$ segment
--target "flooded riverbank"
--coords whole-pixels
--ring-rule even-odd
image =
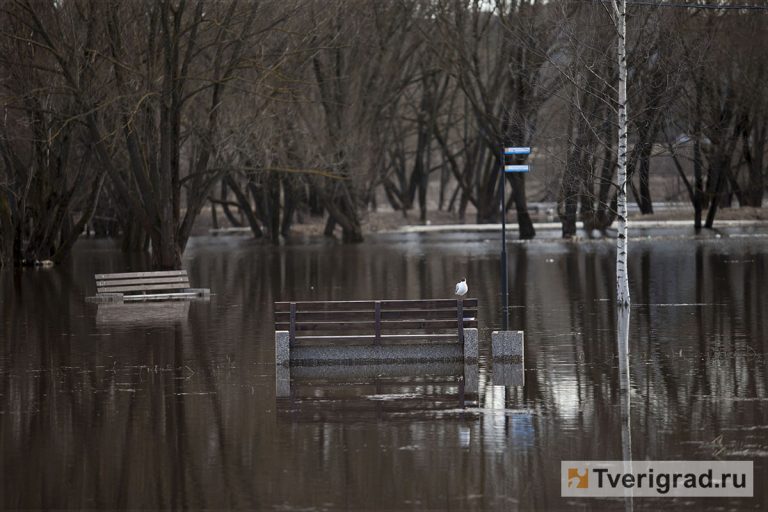
[[[212,298],[164,316],[99,314],[98,306],[83,301],[96,290],[92,274],[148,269],[148,258],[124,256],[108,241],[79,241],[72,258],[60,268],[0,274],[0,447],[3,508],[192,508],[449,510],[599,508],[625,510],[625,500],[567,500],[560,497],[560,460],[621,459],[628,451],[635,460],[754,460],[756,483],[768,472],[768,290],[768,239],[759,232],[733,230],[729,237],[692,239],[671,234],[633,240],[630,249],[631,292],[629,446],[623,434],[617,352],[613,244],[609,239],[575,243],[545,240],[509,244],[510,327],[526,331],[525,386],[501,386],[488,356],[491,330],[500,328],[498,243],[491,233],[377,235],[360,246],[344,246],[314,238],[307,244],[272,247],[241,238],[194,238],[184,260],[193,285],[212,288]],[[457,278],[467,276],[470,296],[479,298],[480,362],[477,368],[478,393],[461,407],[455,372],[432,369],[397,374],[356,375],[328,391],[325,378],[305,374],[290,405],[276,399],[272,303],[279,300],[322,300],[450,298]],[[764,509],[768,496],[758,483],[754,499],[665,500],[634,499],[635,509]]]

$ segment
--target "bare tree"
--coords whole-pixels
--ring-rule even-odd
[[[685,185],[694,210],[694,225],[697,230],[701,227],[703,210],[707,210],[705,227],[712,228],[718,208],[731,205],[734,196],[741,206],[762,204],[768,131],[764,121],[767,102],[762,83],[765,75],[766,57],[751,50],[753,44],[765,36],[765,17],[736,13],[699,10],[693,13],[679,12],[675,17],[677,38],[672,39],[680,46],[679,59],[684,79],[679,87],[670,129],[680,133],[668,134],[670,151],[678,173]],[[693,180],[687,176],[688,164],[679,145],[685,145],[691,140]],[[741,170],[747,168],[746,177],[742,177]]]
[[[568,114],[565,133],[566,153],[558,198],[558,212],[562,225],[563,238],[570,238],[576,235],[577,213],[581,216],[586,230],[598,229],[603,232],[615,220],[615,203],[616,193],[613,184],[616,163],[613,114],[615,113],[613,96],[615,89],[609,78],[615,74],[616,64],[612,56],[611,46],[615,39],[612,21],[593,6],[581,6],[571,12],[563,12],[563,34],[565,50],[561,59],[552,63],[565,77],[567,85],[563,90],[562,100],[566,102]]]
[[[313,146],[306,149],[306,157],[313,167],[324,171],[328,176],[315,174],[307,176],[312,190],[319,197],[322,205],[329,215],[325,231],[330,236],[337,224],[342,227],[342,239],[347,242],[359,242],[363,240],[361,210],[371,199],[371,183],[377,183],[378,166],[383,159],[385,151],[377,134],[386,109],[395,99],[408,80],[401,73],[404,64],[413,54],[420,41],[406,36],[412,19],[412,3],[393,4],[374,2],[350,3],[340,1],[318,3],[313,11],[312,46],[318,48],[309,58],[309,75],[314,88],[308,94],[317,101],[302,111],[302,121],[311,135],[308,142]],[[321,6],[324,16],[316,15]]]
[[[88,129],[98,161],[109,172],[110,184],[151,239],[154,266],[161,268],[178,267],[195,219],[223,172],[213,164],[219,147],[221,109],[227,94],[237,82],[243,68],[256,65],[250,54],[254,36],[267,33],[286,19],[292,12],[290,8],[270,2],[258,5],[233,1],[215,3],[178,1],[114,3],[87,1],[59,5],[18,0],[36,44],[48,51],[57,64],[58,71],[76,100],[82,121]],[[102,94],[91,94],[74,73],[69,39],[88,19],[105,19],[86,49],[87,56],[99,66],[88,69],[105,77]]]
[[[57,262],[65,258],[90,219],[99,198],[104,175],[96,169],[92,148],[79,120],[79,106],[75,98],[67,94],[67,83],[56,70],[57,62],[45,46],[27,36],[30,30],[29,4],[8,4],[0,12],[5,27],[0,48],[0,66],[3,70],[3,78],[0,82],[4,112],[0,132],[0,267],[5,263],[25,264],[50,259]],[[84,88],[92,85],[88,79],[89,55],[95,21],[83,23],[84,33],[70,34],[68,64],[73,78],[81,82]],[[53,18],[51,11],[43,10],[39,16]]]
[[[530,145],[536,132],[538,116],[541,107],[561,85],[559,76],[545,69],[552,55],[557,52],[557,28],[551,7],[535,2],[494,2],[492,12],[476,1],[471,3],[457,2],[444,6],[436,20],[441,36],[439,42],[451,50],[436,55],[443,55],[465,97],[466,104],[471,113],[473,133],[462,139],[448,132],[450,128],[440,127],[438,137],[446,158],[462,189],[463,203],[471,202],[477,209],[478,222],[487,222],[498,218],[498,175],[502,150],[505,145]],[[533,238],[535,232],[527,207],[524,174],[506,176],[512,187],[512,202],[516,209],[521,238]],[[452,151],[452,141],[459,141],[460,151]]]
[[[451,124],[451,109],[455,104],[456,88],[449,74],[434,62],[433,56],[427,51],[422,50],[407,62],[412,66],[403,66],[403,78],[413,77],[408,87],[394,101],[386,116],[385,122],[388,129],[381,133],[390,134],[381,141],[387,147],[386,164],[382,168],[381,182],[392,207],[406,214],[418,200],[421,223],[427,220],[427,198],[430,175],[435,171],[446,169],[442,163],[433,158],[433,147],[436,143],[435,134],[436,126]],[[440,208],[444,206],[445,190],[448,175],[444,172],[441,176],[441,193]],[[425,18],[419,18],[418,23],[428,23]]]

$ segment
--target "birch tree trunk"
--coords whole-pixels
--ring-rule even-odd
[[[626,0],[612,0],[617,31],[618,89],[618,140],[617,173],[618,186],[617,199],[618,220],[616,273],[617,285],[617,337],[619,364],[620,397],[622,416],[622,457],[625,472],[632,473],[631,410],[630,393],[629,342],[630,297],[628,279],[627,199],[626,195],[627,177],[627,141],[628,137],[627,108],[627,68],[626,45]],[[633,491],[625,489],[625,505],[631,511],[633,500]]]
[[[627,261],[628,257],[628,245],[627,232],[628,228],[626,187],[627,183],[627,71],[626,44],[626,0],[612,0],[614,20],[617,31],[617,55],[619,76],[618,81],[618,149],[617,174],[618,183],[617,204],[618,213],[617,254],[616,267],[617,289],[617,303],[620,308],[628,308],[630,304]]]

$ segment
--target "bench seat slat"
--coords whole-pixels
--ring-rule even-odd
[[[150,278],[130,279],[108,280],[101,280],[96,282],[97,287],[125,285],[156,284],[164,284],[187,283],[189,282],[188,277],[184,276],[180,276],[178,277],[156,277]]]
[[[419,329],[457,329],[457,318],[447,320],[405,320],[381,321],[381,331],[394,330]],[[354,330],[365,330],[372,331],[376,325],[374,320],[367,321],[305,322],[296,322],[296,331],[324,331],[345,329]],[[475,319],[465,318],[463,324],[465,328],[473,328],[478,326],[478,321]],[[290,322],[277,322],[275,325],[275,330],[289,330]]]
[[[98,293],[128,292],[168,290],[181,290],[190,288],[188,281],[170,284],[159,284],[119,286],[111,286],[98,288]]]
[[[374,311],[315,311],[311,312],[297,311],[296,318],[296,322],[329,321],[357,321],[367,319],[373,320],[374,316]],[[451,309],[416,311],[412,310],[398,311],[381,311],[381,317],[382,321],[393,320],[456,320],[457,316],[456,308]],[[290,314],[286,312],[275,312],[275,322],[290,322]],[[464,308],[464,318],[477,318],[477,313],[476,309],[468,309]]]
[[[151,294],[146,294],[126,295],[123,297],[124,301],[143,301],[147,300],[170,299],[182,299],[196,297],[200,296],[199,292],[175,292],[173,293]]]
[[[163,277],[186,276],[188,271],[184,270],[177,270],[175,271],[165,271],[143,272],[120,273],[106,274],[97,274],[94,276],[96,280],[113,279],[125,279],[147,277]]]
[[[299,301],[295,302],[298,311],[374,311],[376,301],[370,300],[366,301]],[[457,299],[429,299],[425,300],[380,300],[382,310],[426,310],[455,308],[457,304]],[[274,302],[275,312],[289,312],[291,302]],[[474,298],[463,299],[464,309],[478,308],[478,299]]]

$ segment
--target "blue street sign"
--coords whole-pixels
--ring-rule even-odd
[[[507,172],[528,172],[529,170],[529,166],[527,165],[505,165],[504,167],[504,171]]]
[[[531,153],[531,147],[504,147],[504,155],[526,155]]]

